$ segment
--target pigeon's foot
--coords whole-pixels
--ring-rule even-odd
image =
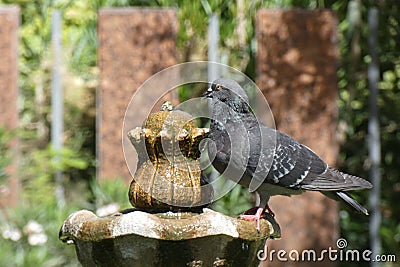
[[[261,207],[256,207],[250,210],[255,210],[253,209],[257,208],[257,210],[255,214],[253,215],[248,214],[244,214],[240,216],[241,219],[249,221],[256,221],[256,227],[257,231],[260,231],[260,219],[264,217],[264,209]]]
[[[243,213],[245,214],[243,215],[252,215],[256,214],[257,210],[261,207],[256,206],[256,207],[251,208]],[[266,210],[272,217],[275,217],[275,214],[269,206],[270,205],[266,204],[263,212],[263,216],[261,217],[265,217],[264,215]]]

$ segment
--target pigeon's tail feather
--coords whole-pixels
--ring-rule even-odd
[[[364,179],[359,177],[344,173],[337,170],[329,166],[325,172],[316,176],[307,177],[300,183],[301,188],[308,190],[323,191],[348,191],[355,190],[368,189],[372,188],[372,184]]]
[[[335,191],[335,197],[331,196],[333,192],[327,193],[329,192],[323,192],[327,195],[332,198],[336,198],[338,197],[342,200],[347,204],[355,209],[360,212],[366,215],[369,215],[368,212],[369,211],[360,204],[353,198],[348,194],[345,192],[341,191],[337,191],[336,193]]]
[[[333,168],[329,168],[329,171],[332,173],[338,174],[344,177],[344,178],[346,182],[352,184],[348,189],[346,188],[344,189],[345,191],[350,190],[371,189],[373,187],[371,183],[364,179],[356,176],[341,172]]]

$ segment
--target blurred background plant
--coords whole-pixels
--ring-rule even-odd
[[[0,126],[0,195],[2,191],[2,185],[7,181],[8,177],[6,170],[7,166],[11,163],[11,158],[9,146],[9,143],[11,139],[11,132],[6,129],[5,128]]]
[[[221,62],[237,68],[255,80],[255,62],[254,15],[259,8],[329,8],[337,12],[341,58],[338,70],[339,104],[340,109],[338,131],[341,147],[339,166],[342,170],[365,177],[369,177],[368,168],[367,132],[368,110],[367,64],[370,60],[367,44],[368,29],[366,20],[368,8],[376,5],[379,11],[379,50],[381,78],[379,97],[382,151],[382,199],[381,206],[383,217],[381,229],[383,253],[396,253],[400,259],[400,208],[397,204],[400,200],[400,119],[400,12],[397,0],[366,1],[356,0],[239,0],[235,1],[217,0],[186,1],[182,0],[98,0],[78,1],[66,0],[52,1],[0,0],[0,4],[15,4],[20,6],[22,16],[20,34],[19,65],[20,77],[20,126],[17,133],[20,139],[20,176],[22,191],[20,205],[14,209],[0,209],[0,266],[77,266],[72,247],[64,246],[57,238],[58,229],[66,217],[75,210],[85,208],[105,213],[129,207],[126,186],[120,182],[108,182],[98,185],[95,180],[95,118],[96,114],[95,91],[98,83],[97,54],[97,12],[101,7],[122,6],[165,6],[177,8],[180,27],[177,40],[179,61],[207,60],[207,25],[210,13],[215,13],[220,19],[220,48]],[[50,85],[52,64],[50,54],[50,28],[51,12],[59,8],[63,17],[63,63],[62,67],[65,97],[65,149],[57,153],[49,146],[50,136]],[[342,207],[340,214],[341,237],[347,238],[350,248],[368,248],[368,218],[361,217]],[[227,214],[236,215],[251,207],[249,193],[236,186],[229,195],[214,204],[214,208]],[[7,141],[12,134],[0,129],[0,184],[6,179],[4,171],[8,164]],[[57,170],[65,174],[66,205],[60,206],[54,193],[54,174]],[[368,192],[360,192],[355,196],[363,203],[367,203]],[[192,97],[190,91],[178,92],[182,100]],[[63,154],[61,162],[55,163],[51,160],[55,153]],[[352,263],[341,262],[341,266],[351,266]]]

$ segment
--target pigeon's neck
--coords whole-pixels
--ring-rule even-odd
[[[214,104],[212,104],[210,108],[211,114],[211,118],[215,121],[214,126],[216,127],[220,127],[225,124],[229,122],[233,122],[236,123],[242,121],[244,117],[248,116],[249,114],[253,114],[247,109],[243,109],[238,106],[227,105],[218,103]]]

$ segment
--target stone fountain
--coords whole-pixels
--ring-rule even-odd
[[[189,114],[175,110],[169,105],[163,105],[162,111],[151,114],[141,127],[133,129],[127,134],[138,153],[138,167],[129,189],[129,199],[134,208],[104,217],[99,217],[90,211],[84,210],[75,212],[66,219],[60,230],[59,237],[64,242],[75,245],[77,256],[83,266],[258,266],[257,252],[264,247],[264,243],[267,238],[280,238],[280,227],[269,213],[261,223],[261,230],[257,231],[254,222],[230,217],[206,208],[213,197],[212,189],[202,177],[199,165],[200,152],[198,146],[209,130],[204,128],[197,128],[196,124]]]

